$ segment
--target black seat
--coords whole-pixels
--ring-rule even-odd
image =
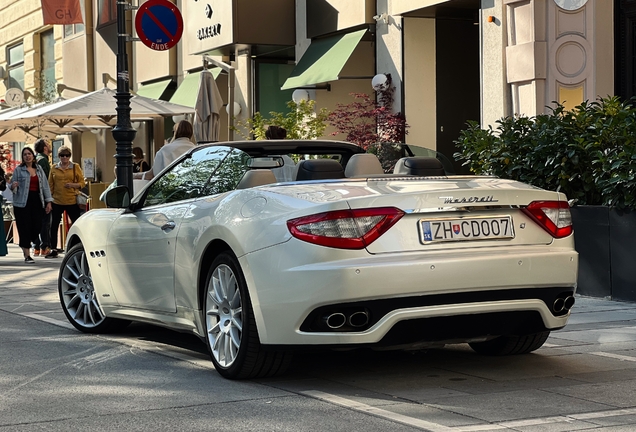
[[[417,156],[412,157],[405,157],[398,160],[395,166],[393,173],[396,174],[420,176],[445,176],[446,174],[442,163],[437,159],[433,157]]]
[[[296,171],[295,180],[299,181],[308,180],[313,180],[336,179],[344,178],[344,170],[341,164],[337,160],[331,159],[310,159],[308,160],[304,160],[299,162],[296,167]]]

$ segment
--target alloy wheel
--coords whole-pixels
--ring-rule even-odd
[[[243,306],[238,281],[232,269],[227,264],[222,264],[215,268],[207,286],[206,315],[206,321],[207,335],[212,354],[217,363],[224,368],[232,365],[237,357],[241,343],[243,328]]]
[[[69,316],[75,323],[84,328],[94,328],[104,322],[105,316],[98,303],[95,292],[86,254],[83,249],[78,249],[72,253],[72,255],[65,260],[60,279],[60,292],[63,305]]]

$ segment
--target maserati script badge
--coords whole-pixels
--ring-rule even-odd
[[[444,200],[444,204],[453,204],[476,203],[489,203],[498,202],[491,194],[490,196],[474,197],[469,197],[455,198],[451,196],[439,197],[440,199]]]

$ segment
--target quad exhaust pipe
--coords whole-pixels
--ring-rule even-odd
[[[560,297],[556,299],[553,305],[553,308],[554,312],[559,313],[565,310],[565,311],[569,311],[573,306],[575,302],[575,298],[572,296],[568,296],[564,298]]]
[[[341,312],[335,312],[328,315],[324,318],[325,325],[331,329],[338,329],[342,328],[346,324],[354,328],[360,328],[366,326],[369,322],[369,313],[365,310],[358,310],[360,311],[355,311],[346,315]]]
[[[343,313],[337,312],[338,313],[333,313],[327,316],[325,319],[326,324],[329,328],[334,329],[338,329],[344,326],[347,320],[345,315]]]

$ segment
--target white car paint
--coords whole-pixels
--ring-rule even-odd
[[[221,240],[237,258],[246,281],[261,344],[275,346],[380,344],[397,323],[418,319],[520,311],[536,311],[547,331],[564,327],[571,312],[554,315],[549,303],[533,297],[490,299],[489,294],[541,289],[559,289],[573,293],[576,287],[578,260],[572,235],[556,239],[521,210],[532,201],[566,201],[564,194],[542,190],[517,182],[489,177],[462,176],[437,178],[379,176],[369,178],[279,183],[136,209],[94,209],[78,220],[69,231],[67,249],[79,242],[90,256],[88,260],[99,305],[106,317],[145,321],[206,337],[201,293],[208,271],[204,258],[209,249]],[[286,223],[292,219],[338,210],[375,208],[395,207],[406,213],[396,224],[363,250],[340,249],[312,244],[292,236]],[[423,244],[418,229],[421,219],[460,218],[493,217],[513,217],[515,237],[508,239],[464,241]],[[373,320],[371,327],[352,331],[319,331],[300,328],[314,310],[330,305],[401,300],[405,302]],[[427,305],[419,301],[423,298],[448,295],[457,300],[473,292],[487,295],[469,300]],[[134,199],[141,200],[155,179]]]

